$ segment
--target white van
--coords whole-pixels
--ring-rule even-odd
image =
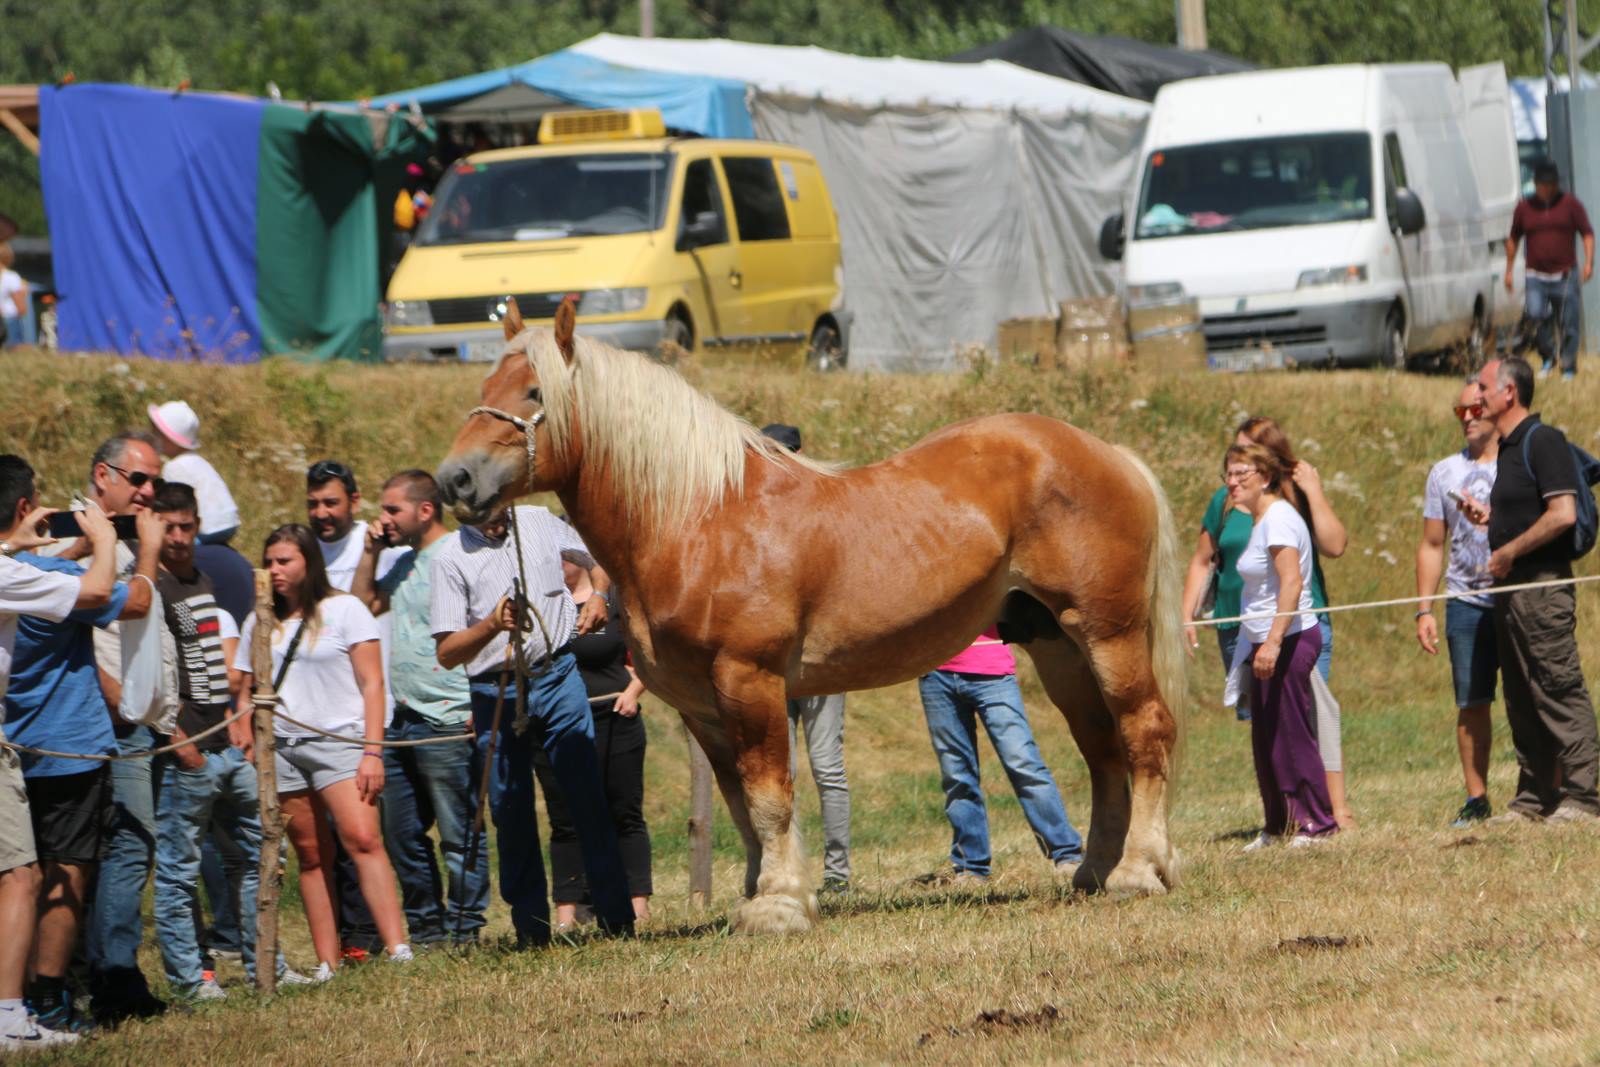
[[[1130,307],[1197,301],[1211,367],[1233,369],[1368,362],[1403,368],[1408,355],[1463,345],[1480,354],[1496,326],[1516,319],[1522,300],[1503,288],[1504,241],[1518,194],[1518,161],[1503,67],[1497,64],[1464,72],[1461,82],[1442,64],[1320,67],[1243,73],[1178,81],[1162,87],[1155,100],[1142,151],[1144,163],[1128,213],[1107,219],[1099,237],[1102,254],[1124,260],[1124,297]]]

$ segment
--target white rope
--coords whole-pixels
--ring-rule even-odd
[[[172,752],[215,734],[251,712],[253,708],[245,708],[214,725],[183,740],[156,749],[135,753],[107,755],[62,752],[17,744],[6,740],[0,740],[0,747],[21,753],[38,756],[108,763],[148,758]]]
[[[1266,620],[1310,614],[1328,614],[1385,607],[1409,605],[1434,601],[1497,595],[1525,590],[1572,585],[1600,580],[1600,575],[1530,582],[1457,592],[1449,592],[1420,596],[1363,602],[1351,604],[1282,612],[1260,613],[1220,618],[1189,620],[1186,625],[1212,627],[1249,621]]]

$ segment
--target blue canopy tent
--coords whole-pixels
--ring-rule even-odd
[[[748,138],[756,136],[745,101],[746,87],[743,81],[708,76],[661,72],[616,65],[571,51],[562,51],[517,65],[372,98],[370,107],[415,106],[427,114],[437,113],[518,84],[581,107],[625,109],[639,107],[658,107],[667,127],[711,137]]]

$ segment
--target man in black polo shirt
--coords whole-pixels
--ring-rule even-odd
[[[1600,749],[1595,716],[1581,670],[1575,636],[1574,590],[1571,584],[1495,595],[1494,616],[1507,714],[1520,769],[1518,792],[1507,812],[1494,820],[1587,820],[1600,817],[1596,783]],[[1469,503],[1468,512],[1487,522],[1491,555],[1488,568],[1498,586],[1571,577],[1570,533],[1576,522],[1577,471],[1565,436],[1528,411],[1534,392],[1533,368],[1519,357],[1488,362],[1477,379],[1487,416],[1494,420],[1501,435],[1497,474],[1488,509]]]

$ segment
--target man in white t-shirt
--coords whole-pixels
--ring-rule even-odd
[[[115,531],[102,511],[91,507],[79,520],[95,549],[94,562],[82,577],[39,570],[9,558],[15,553],[48,545],[50,538],[40,534],[39,525],[50,510],[33,508],[26,516],[18,508],[31,493],[31,484],[13,486],[10,470],[28,470],[26,483],[33,481],[27,464],[8,464],[9,457],[0,457],[0,697],[5,696],[18,617],[25,614],[60,622],[76,609],[98,609],[109,603],[114,580]],[[31,1020],[22,998],[27,967],[33,941],[39,885],[32,825],[18,756],[13,750],[0,748],[0,1053],[74,1043],[78,1035],[48,1030]]]
[[[1435,594],[1443,570],[1447,591],[1455,595],[1482,589],[1482,595],[1457,597],[1446,601],[1446,631],[1457,710],[1457,740],[1468,797],[1451,825],[1462,829],[1491,816],[1487,782],[1492,736],[1491,710],[1499,667],[1490,590],[1494,580],[1487,567],[1491,552],[1485,527],[1475,524],[1460,508],[1462,498],[1486,506],[1495,483],[1499,451],[1499,431],[1485,410],[1476,382],[1464,386],[1453,410],[1466,442],[1464,449],[1439,461],[1430,472],[1425,485],[1422,539],[1416,554],[1417,596],[1426,598]],[[1425,653],[1438,655],[1438,629],[1431,603],[1424,599],[1416,613],[1417,639]],[[1447,531],[1449,542],[1448,568],[1443,565]]]

